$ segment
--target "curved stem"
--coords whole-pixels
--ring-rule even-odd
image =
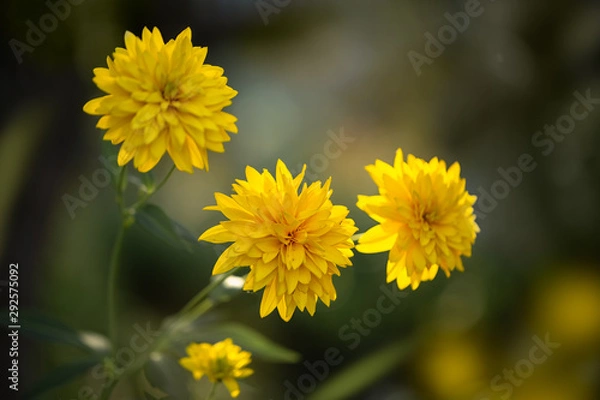
[[[176,167],[174,164],[169,171],[159,184],[152,190],[148,192],[140,199],[129,208],[134,210],[145,204],[152,196],[153,195],[164,186],[170,177],[173,173],[175,171]]]
[[[103,388],[100,399],[103,400],[109,400],[111,394],[117,383],[117,380],[113,380],[113,381],[109,383],[105,386]]]
[[[207,312],[213,307],[216,303],[210,299],[207,299],[202,302],[177,319],[173,324],[170,331],[176,332],[180,327],[190,323],[194,321]]]
[[[177,331],[181,326],[194,320],[210,310],[216,303],[206,298],[210,292],[219,286],[228,277],[234,273],[237,268],[235,268],[221,275],[201,291],[184,306],[181,311],[175,314],[174,320],[164,327],[159,336],[150,345],[147,351],[127,367],[124,371],[114,378],[115,385],[105,388],[110,394],[116,384],[122,377],[134,373],[142,367],[153,352],[158,350],[168,342],[172,333]]]
[[[205,301],[199,305],[194,311],[192,318],[188,318],[188,321],[185,321],[183,316],[177,319],[166,327],[164,329],[156,339],[155,341],[151,343],[147,351],[132,363],[122,372],[115,377],[114,378],[113,384],[104,388],[103,395],[104,396],[106,391],[108,397],[101,397],[102,400],[108,400],[111,392],[120,380],[121,378],[134,373],[143,367],[152,353],[161,349],[164,345],[168,343],[170,334],[176,331],[182,322],[188,322],[199,317],[213,307],[215,303],[211,301]]]
[[[233,269],[221,275],[215,279],[201,291],[188,302],[175,316],[182,316],[191,309],[197,304],[206,298],[210,293],[214,289],[219,286],[230,276],[238,269],[233,267]]]
[[[213,382],[211,386],[210,390],[206,398],[206,400],[213,400],[215,392],[216,392],[216,388],[217,384],[216,382]]]
[[[167,174],[163,179],[156,187],[156,188],[151,192],[154,193],[161,189],[168,180],[174,171],[175,171],[176,167],[177,166],[173,165]]]

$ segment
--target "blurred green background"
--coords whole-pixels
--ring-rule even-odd
[[[220,214],[201,210],[214,202],[214,191],[229,193],[234,179],[243,177],[245,165],[273,170],[279,157],[296,173],[305,162],[313,179],[333,178],[333,202],[347,205],[361,232],[375,224],[355,206],[357,194],[375,194],[376,188],[363,168],[378,158],[392,163],[396,147],[426,159],[437,156],[449,162],[459,161],[470,193],[499,193],[499,170],[517,166],[520,155],[531,154],[537,168],[522,174],[521,183],[483,210],[478,202],[480,232],[464,273],[439,277],[407,295],[371,328],[352,328],[352,319],[362,321],[381,297],[387,254],[354,256],[354,265],[334,280],[339,296],[329,309],[320,304],[314,317],[299,312],[286,324],[275,313],[262,320],[258,314],[260,295],[242,293],[209,314],[207,320],[239,321],[303,356],[297,364],[276,364],[255,356],[253,377],[242,381],[241,399],[461,399],[584,400],[600,398],[597,386],[600,379],[600,157],[600,109],[590,111],[568,135],[543,146],[531,142],[537,132],[569,112],[577,92],[600,98],[600,3],[593,1],[481,1],[480,14],[417,74],[408,55],[412,50],[426,56],[427,32],[436,36],[451,15],[465,10],[465,1],[288,1],[216,0],[138,1],[86,0],[70,7],[69,15],[18,61],[9,40],[27,41],[28,19],[37,25],[50,6],[41,1],[4,1],[1,28],[4,46],[0,65],[4,97],[0,117],[0,250],[4,282],[9,263],[20,263],[21,309],[40,312],[79,330],[106,333],[106,279],[110,251],[120,222],[111,186],[102,188],[71,215],[63,200],[65,194],[80,198],[81,178],[89,180],[102,165],[102,132],[95,128],[96,118],[83,114],[82,104],[101,93],[92,82],[92,68],[105,65],[106,56],[122,45],[126,29],[138,35],[144,26],[160,28],[165,38],[171,38],[190,25],[194,44],[209,47],[208,63],[224,67],[230,86],[240,92],[227,111],[238,117],[239,134],[234,136],[223,154],[210,154],[211,172],[175,173],[153,201],[197,236],[220,220]],[[203,243],[186,253],[134,227],[126,236],[120,291],[120,329],[125,339],[134,332],[134,324],[157,326],[208,283],[212,266],[223,248]],[[78,355],[64,346],[23,340],[21,386],[25,388]],[[171,360],[155,360],[159,386],[173,398],[194,398],[191,377]],[[528,358],[532,347],[547,335],[561,346],[509,391],[503,371]],[[94,385],[92,377],[83,374],[78,380],[38,398],[47,399],[95,398],[78,392],[82,385]],[[311,373],[331,347],[339,350],[338,364]],[[331,136],[347,137],[334,157],[324,157]],[[113,398],[139,398],[124,384]],[[158,165],[157,176],[167,172],[172,162],[166,158]]]

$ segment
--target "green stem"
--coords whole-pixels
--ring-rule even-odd
[[[113,349],[113,355],[116,350],[118,341],[117,322],[116,312],[117,304],[117,285],[119,265],[119,260],[121,252],[125,230],[126,229],[123,223],[121,223],[113,249],[110,262],[108,282],[108,318],[109,336]]]
[[[110,385],[104,387],[101,397],[101,400],[108,400],[113,390],[117,385],[121,378],[135,373],[143,367],[152,353],[160,349],[169,342],[170,334],[178,329],[180,324],[183,322],[189,322],[189,321],[199,317],[206,312],[210,310],[215,303],[208,300],[198,305],[189,315],[181,316],[167,326],[150,346],[148,350],[127,367],[125,370],[114,377]],[[193,314],[193,319],[188,318]]]
[[[105,388],[110,393],[118,381],[124,376],[132,374],[142,368],[152,353],[162,348],[165,344],[169,342],[170,335],[178,330],[181,326],[193,321],[211,309],[216,303],[206,298],[209,294],[231,275],[235,272],[236,268],[221,275],[201,291],[193,298],[176,314],[174,318],[162,331],[155,341],[151,343],[148,350],[125,369],[122,373],[115,377],[115,385]]]
[[[121,373],[114,378],[114,384],[104,389],[110,393],[114,388],[120,379],[128,375],[134,374],[143,367],[152,353],[159,350],[169,342],[171,333],[175,332],[183,322],[188,322],[199,317],[203,314],[211,309],[215,304],[213,301],[205,301],[199,305],[194,311],[193,318],[187,318],[181,317],[171,323],[166,327],[164,329],[154,342],[151,343],[148,350],[131,364]]]
[[[215,395],[217,383],[215,382],[213,382],[211,386],[210,390],[206,398],[206,400],[212,400],[214,397],[214,393]]]
[[[113,390],[116,386],[117,385],[117,381],[116,379],[111,382],[106,385],[108,386],[104,386],[101,395],[100,399],[103,400],[109,400],[111,394]]]
[[[112,251],[109,268],[108,285],[108,332],[113,350],[113,355],[116,350],[118,337],[116,317],[116,296],[120,254],[121,253],[124,235],[126,229],[125,220],[125,211],[123,199],[124,185],[126,177],[127,168],[125,165],[121,170],[118,177],[116,187],[116,201],[119,207],[120,215],[121,219],[120,226]]]
[[[162,188],[166,183],[177,167],[174,164],[169,171],[160,183],[153,189],[149,191],[140,199],[129,208],[134,210],[145,204],[152,196],[154,194]]]
[[[173,165],[167,174],[163,179],[156,187],[156,188],[151,192],[154,193],[161,189],[168,180],[174,171],[175,171],[176,167],[177,166]]]
[[[234,268],[226,273],[220,275],[189,301],[177,314],[178,316],[182,316],[196,305],[206,298],[210,293],[214,289],[219,286],[230,276],[238,269]]]
[[[122,168],[117,179],[116,188],[116,201],[120,211],[121,219],[121,224],[112,251],[109,269],[108,286],[108,328],[113,358],[118,347],[117,300],[117,286],[119,267],[119,259],[122,251],[124,234],[128,225],[127,220],[129,210],[133,210],[145,204],[151,196],[163,187],[171,176],[175,169],[174,164],[168,173],[158,185],[130,207],[125,207],[123,196],[124,193],[127,171],[126,165]],[[101,400],[108,400],[113,390],[116,386],[121,376],[127,372],[136,371],[132,368],[128,368],[125,372],[114,377],[113,381],[102,389]],[[156,343],[147,354],[148,355],[163,343],[165,334],[160,336],[155,342]],[[136,365],[140,364],[143,365],[147,359],[147,356],[143,358],[143,363],[133,363]],[[165,332],[169,332],[168,328]]]
[[[160,335],[151,345],[145,356],[140,357],[139,362],[135,362],[125,373],[135,372],[136,369],[143,365],[150,354],[163,346],[167,341],[169,335],[173,332],[177,331],[183,323],[191,322],[210,310],[215,304],[214,302],[205,300],[212,290],[213,290],[223,283],[227,278],[234,273],[237,267],[226,273],[221,275],[201,291],[193,298],[176,314],[171,322],[165,327]]]
[[[125,210],[123,198],[127,167],[123,166],[119,174],[116,183],[116,201],[119,208],[120,216],[120,226],[113,247],[110,260],[108,282],[107,296],[108,308],[108,333],[112,349],[112,354],[114,355],[118,346],[118,336],[116,310],[117,308],[117,285],[119,265],[119,259],[121,254],[124,236],[126,228],[125,221]],[[117,383],[115,380],[103,388],[100,399],[105,400],[109,399],[111,393]]]
[[[116,200],[120,210],[122,214],[124,209],[123,202],[124,182],[126,175],[127,165],[123,166],[119,174],[116,185],[116,191],[117,193]]]
[[[216,303],[210,299],[207,299],[202,302],[177,319],[173,325],[171,331],[175,332],[181,327],[179,325],[184,326],[194,321],[211,309]]]

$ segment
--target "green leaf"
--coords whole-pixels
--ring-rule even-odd
[[[324,382],[318,390],[311,396],[311,400],[333,400],[353,398],[355,395],[383,377],[394,367],[402,362],[410,352],[412,347],[410,342],[404,343],[396,343],[380,350],[364,358],[345,369],[337,375]]]
[[[183,226],[169,218],[161,208],[152,204],[145,204],[136,211],[135,218],[141,227],[158,238],[172,246],[191,251],[191,247],[190,243],[197,243],[195,236],[188,231]]]
[[[197,245],[198,243],[198,235],[196,235],[192,234],[189,230],[179,223],[173,220],[171,220],[172,223],[174,227],[174,229],[177,235],[182,239],[189,244]]]
[[[118,177],[122,167],[118,166],[117,160],[118,158],[119,147],[114,145],[109,141],[101,140],[101,154],[104,159],[101,165],[111,174],[113,186],[116,190],[117,186]]]
[[[185,342],[185,345],[192,341],[207,341],[213,343],[227,338],[231,338],[235,344],[240,346],[244,350],[251,352],[253,356],[257,356],[264,359],[272,362],[291,363],[297,363],[300,359],[300,354],[292,350],[279,345],[253,329],[244,325],[236,323],[227,323],[199,328],[199,329],[192,327],[192,332],[188,331],[177,338],[177,340]]]
[[[10,233],[8,228],[15,211],[15,205],[24,182],[28,179],[32,164],[35,159],[37,150],[45,138],[45,134],[55,115],[60,103],[53,104],[43,101],[32,96],[27,102],[15,102],[10,113],[5,113],[0,134],[0,170],[5,171],[0,179],[2,190],[0,198],[0,236],[5,239]],[[8,241],[3,239],[0,243],[0,253],[2,253]],[[6,295],[2,294],[3,303]]]
[[[75,379],[83,374],[88,370],[101,362],[102,357],[99,356],[95,357],[68,364],[58,367],[35,384],[33,386],[24,396],[26,398],[32,398],[41,394],[49,390],[63,385]]]
[[[101,154],[109,161],[111,166],[110,170],[117,170],[120,168],[117,164],[118,153],[119,151],[119,146],[113,145],[110,141],[102,140],[101,143]]]
[[[103,355],[110,351],[109,341],[102,335],[95,333],[77,331],[56,320],[44,315],[20,310],[19,317],[20,332],[34,339],[77,347],[82,349],[90,353],[96,353]],[[9,327],[8,312],[2,312],[0,319],[1,324]]]

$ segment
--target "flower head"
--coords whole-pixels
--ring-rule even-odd
[[[238,397],[240,390],[236,379],[245,378],[253,374],[253,370],[247,367],[251,361],[251,353],[244,351],[238,346],[233,344],[232,340],[228,338],[223,341],[214,344],[204,343],[199,344],[193,343],[186,347],[187,357],[181,358],[179,362],[182,367],[192,372],[194,379],[200,380],[205,374],[212,383],[221,382],[226,386],[233,398]]]
[[[404,162],[402,150],[398,148],[393,166],[379,160],[365,168],[379,188],[379,195],[371,196],[358,196],[358,207],[379,223],[367,231],[359,240],[356,250],[367,253],[390,251],[387,267],[387,282],[396,281],[399,288],[403,289],[410,285],[416,290],[421,281],[433,280],[440,267],[448,277],[451,271],[457,268],[463,272],[462,255],[470,257],[472,246],[479,228],[475,222],[473,207],[476,197],[467,193],[465,180],[460,178],[460,166],[456,162],[447,170],[445,162],[434,158],[428,162],[410,155]]]
[[[192,46],[190,28],[185,29],[174,39],[165,44],[158,28],[154,28],[152,32],[145,27],[140,39],[130,32],[125,33],[125,48],[117,48],[112,59],[107,57],[108,68],[94,68],[94,83],[108,95],[91,100],[85,104],[84,111],[89,114],[102,116],[97,124],[97,128],[108,129],[103,138],[115,144],[122,143],[118,156],[118,163],[121,167],[133,159],[135,168],[142,172],[150,171],[167,151],[180,171],[193,172],[193,167],[208,170],[207,151],[224,152],[223,142],[230,140],[227,132],[237,133],[236,117],[222,111],[229,104],[237,92],[228,86],[222,68],[204,64],[208,48]]]
[[[298,190],[304,177],[305,168],[294,178],[280,159],[277,163],[275,179],[267,169],[262,174],[250,167],[246,167],[246,180],[237,180],[233,187],[235,194],[230,197],[220,193],[215,194],[217,204],[204,209],[221,211],[229,220],[209,229],[198,238],[213,243],[235,242],[221,254],[214,267],[213,274],[220,274],[239,266],[250,266],[250,271],[243,289],[255,291],[265,288],[260,308],[260,314],[263,318],[277,308],[282,319],[289,322],[296,308],[314,314],[318,298],[329,307],[331,301],[336,299],[336,291],[332,282],[332,275],[340,275],[339,267],[351,266],[353,242],[350,238],[356,230],[353,220],[345,217],[350,213],[346,207],[332,204],[329,199],[332,193],[330,187],[331,177],[323,186],[319,180],[308,186],[305,182],[299,194]]]

